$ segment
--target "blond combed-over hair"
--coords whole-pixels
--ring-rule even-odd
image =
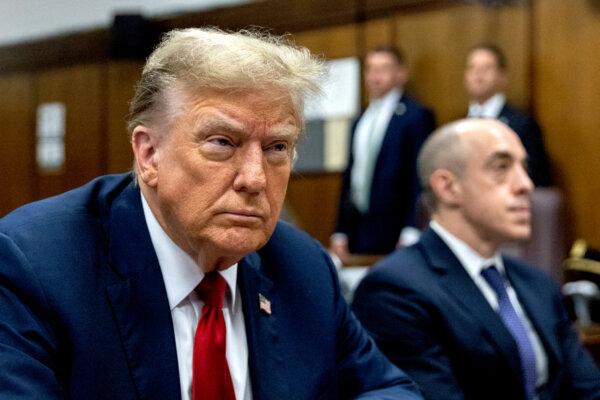
[[[281,90],[289,95],[294,105],[296,114],[301,123],[304,100],[307,95],[315,95],[319,93],[319,82],[324,72],[323,61],[311,55],[308,49],[294,46],[285,36],[276,36],[260,30],[244,30],[236,32],[228,32],[212,27],[174,30],[165,34],[157,47],[147,60],[133,98],[131,102],[127,128],[130,136],[137,125],[148,125],[157,120],[161,120],[168,116],[168,95],[170,90],[180,85],[184,88],[197,89],[236,90],[271,88]]]

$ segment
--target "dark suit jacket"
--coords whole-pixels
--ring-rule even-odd
[[[435,121],[431,111],[407,95],[403,95],[400,99],[396,111],[389,122],[375,166],[370,196],[370,209],[364,216],[353,205],[351,193],[351,173],[354,159],[352,150],[358,119],[354,124],[351,137],[349,162],[343,176],[336,231],[348,235],[350,251],[356,253],[390,253],[396,246],[401,231],[406,225],[415,226],[415,205],[421,189],[416,169],[416,159],[421,146],[427,137],[435,129]]]
[[[498,119],[506,124],[517,133],[521,140],[528,155],[528,168],[530,176],[536,186],[548,186],[552,185],[552,178],[547,155],[541,130],[537,122],[532,117],[520,110],[506,103],[499,114]]]
[[[524,399],[519,357],[515,341],[499,317],[449,248],[430,228],[423,233],[421,240],[415,245],[395,252],[374,268],[360,284],[355,294],[353,308],[358,318],[371,333],[383,352],[397,365],[404,369],[422,388],[426,399],[453,400],[515,400]],[[503,260],[508,278],[542,342],[549,359],[549,381],[540,398],[557,400],[600,399],[600,373],[589,355],[582,347],[565,311],[560,293],[550,278],[535,268],[505,257]]]
[[[179,399],[180,395],[178,368],[171,314],[160,269],[143,216],[139,190],[128,175],[100,178],[74,191],[24,207],[0,220],[0,398],[22,399]],[[305,234],[285,224],[279,224],[270,241],[263,249],[249,255],[240,262],[238,280],[242,296],[249,352],[249,366],[254,399],[326,399],[347,398],[370,391],[364,398],[420,398],[413,383],[384,358],[350,312],[340,295],[335,272],[324,250]],[[272,316],[259,311],[259,292],[271,301]]]

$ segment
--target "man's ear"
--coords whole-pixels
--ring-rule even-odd
[[[396,79],[396,84],[401,87],[404,87],[407,83],[409,79],[410,75],[410,71],[408,66],[404,64],[401,64],[397,72]]]
[[[158,139],[156,131],[148,127],[139,124],[132,132],[131,144],[135,158],[135,165],[137,174],[140,180],[150,187],[155,187],[158,179]]]
[[[454,207],[460,204],[461,198],[461,188],[460,183],[454,173],[446,169],[438,169],[431,174],[429,182],[430,186],[436,197],[441,205],[445,205],[449,207]]]

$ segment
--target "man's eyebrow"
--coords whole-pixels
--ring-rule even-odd
[[[506,160],[511,161],[515,160],[515,157],[510,152],[504,151],[497,151],[488,156],[488,157],[485,164],[489,165],[494,162],[499,160],[504,161]]]
[[[528,158],[527,156],[520,160],[515,157],[515,155],[507,151],[496,151],[489,156],[487,160],[486,165],[489,165],[496,161],[500,160],[501,161],[511,161],[520,162],[523,166],[527,166],[528,162]]]
[[[507,151],[496,151],[490,155],[490,158],[499,158],[503,159],[508,158],[512,159],[514,158],[513,154]]]
[[[224,115],[215,115],[209,119],[205,119],[199,122],[197,125],[198,128],[203,130],[214,131],[239,132],[237,133],[244,132],[244,125],[232,118],[230,118]]]
[[[211,118],[200,121],[197,125],[197,129],[199,130],[211,132],[219,131],[231,133],[236,133],[240,134],[245,132],[245,128],[244,124],[234,119],[222,114],[218,114]],[[299,136],[300,128],[294,124],[283,123],[273,126],[269,135],[280,139],[295,138]]]
[[[283,124],[274,126],[271,130],[270,136],[281,139],[285,139],[294,138],[298,137],[300,130],[296,125],[292,124]]]

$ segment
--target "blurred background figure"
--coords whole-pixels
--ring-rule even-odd
[[[504,92],[508,83],[507,64],[505,55],[500,48],[492,44],[483,43],[472,48],[467,57],[464,79],[464,84],[470,98],[468,110],[468,117],[481,118],[493,118],[501,120],[517,133],[528,154],[528,172],[535,186],[548,186],[552,184],[552,179],[541,130],[534,118],[508,103]]]
[[[401,241],[410,242],[415,236],[415,204],[420,191],[416,169],[416,157],[423,142],[434,128],[435,122],[431,111],[414,99],[406,94],[405,87],[409,77],[409,71],[402,54],[397,48],[390,46],[380,46],[369,51],[365,60],[364,79],[369,98],[369,105],[352,127],[349,161],[344,174],[336,229],[331,238],[331,250],[343,259],[348,253],[379,254],[390,253]]]

